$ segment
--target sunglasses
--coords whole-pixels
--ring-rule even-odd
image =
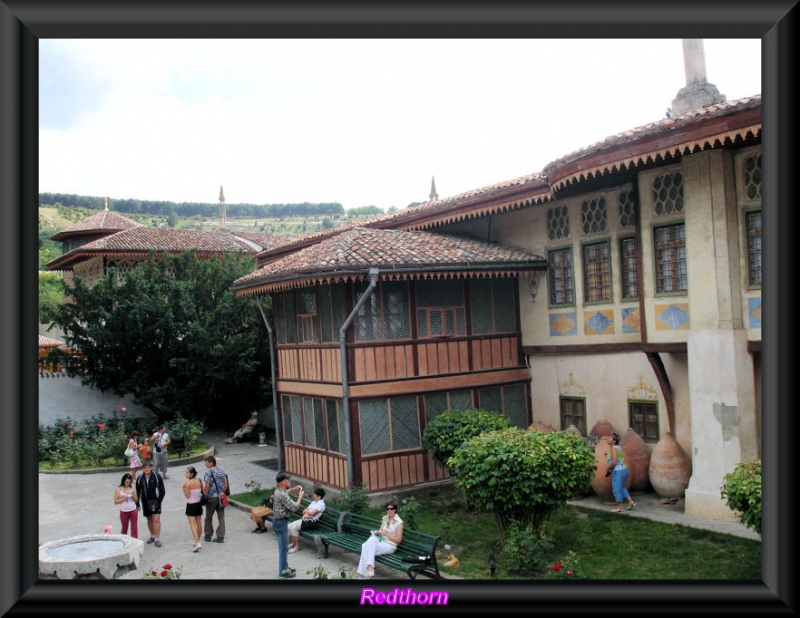
[[[396,507],[392,507],[390,506],[385,508],[387,508],[387,510],[393,510],[393,511],[397,510]]]

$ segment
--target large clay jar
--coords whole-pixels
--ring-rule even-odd
[[[536,430],[544,432],[554,432],[555,428],[551,425],[542,422],[537,420],[530,424],[527,431],[532,431]]]
[[[608,420],[602,419],[596,422],[590,431],[587,437],[587,444],[593,448],[600,442],[601,438],[614,433],[614,427]]]
[[[686,453],[670,432],[666,432],[651,453],[649,467],[650,482],[653,488],[661,498],[683,498],[691,476],[691,461]]]
[[[599,441],[595,447],[595,468],[594,475],[591,480],[591,487],[595,494],[605,503],[616,503],[613,494],[611,482],[611,476],[605,476],[608,466],[608,461],[607,456],[610,450],[610,446],[604,441]]]
[[[650,456],[649,451],[645,442],[632,428],[628,428],[620,440],[620,446],[623,453],[625,462],[629,469],[630,486],[628,491],[639,493],[649,492],[650,486],[649,474]]]

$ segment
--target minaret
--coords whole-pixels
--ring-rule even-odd
[[[680,89],[672,103],[672,113],[676,115],[726,101],[725,95],[721,95],[715,85],[707,82],[704,56],[703,39],[682,39],[686,82],[686,86]]]
[[[107,197],[105,198],[104,199],[104,211],[108,211],[108,201]]]
[[[219,214],[219,224],[220,230],[225,229],[226,225],[226,212],[225,199],[222,184],[220,188],[219,199],[219,208],[218,206]]]
[[[435,178],[432,176],[431,192],[429,197],[429,201],[434,201],[439,199],[438,194],[436,191],[435,182]]]

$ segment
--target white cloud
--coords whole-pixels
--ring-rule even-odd
[[[405,207],[409,202],[427,200],[433,175],[441,198],[543,169],[548,162],[625,130],[661,119],[685,80],[680,40],[178,40],[119,40],[41,40],[40,45],[40,187],[41,191],[151,200],[215,202],[222,184],[228,203],[340,202],[347,208],[369,205]],[[760,40],[712,40],[705,40],[707,78],[730,100],[760,93]]]

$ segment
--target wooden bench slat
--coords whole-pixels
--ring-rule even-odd
[[[417,531],[404,529],[403,540],[393,553],[376,556],[376,561],[397,570],[406,572],[411,579],[415,579],[417,575],[422,574],[431,578],[441,578],[436,557],[436,549],[440,537]],[[352,513],[344,512],[340,527],[340,532],[318,536],[319,542],[324,546],[326,558],[330,544],[339,547],[347,552],[360,553],[362,544],[370,536],[371,531],[380,527],[381,521],[366,516]],[[403,556],[423,556],[427,559],[423,562],[409,562],[402,560]]]

